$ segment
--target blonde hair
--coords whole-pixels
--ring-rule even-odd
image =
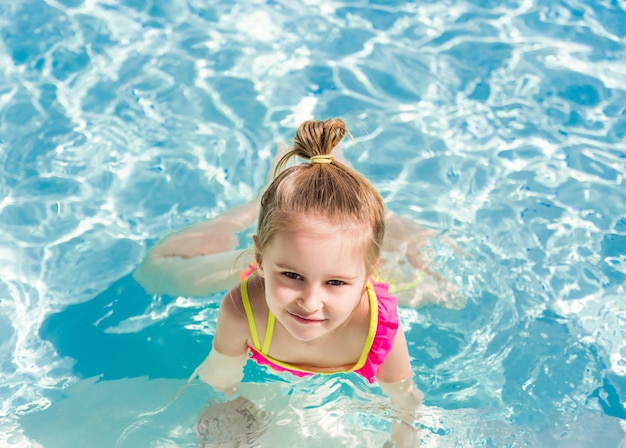
[[[257,230],[257,258],[272,240],[277,232],[294,229],[310,216],[325,218],[334,224],[349,227],[360,226],[368,231],[353,233],[363,241],[366,268],[371,275],[379,258],[384,235],[384,204],[380,195],[366,178],[351,168],[334,159],[329,163],[309,163],[299,164],[283,170],[288,161],[295,156],[309,160],[316,156],[332,156],[332,151],[346,135],[350,135],[343,120],[335,118],[324,121],[307,121],[301,124],[296,133],[293,148],[282,157],[274,171],[274,180],[268,187],[262,197]]]

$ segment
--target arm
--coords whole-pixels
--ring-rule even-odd
[[[243,307],[239,288],[234,288],[223,299],[220,307],[213,347],[207,358],[196,370],[201,379],[209,384],[218,392],[222,392],[230,398],[237,393],[243,376],[243,368],[247,360],[247,345],[249,334],[249,328]],[[196,421],[195,428],[201,447],[229,444],[234,440],[246,441],[246,446],[256,446],[255,441],[265,431],[271,420],[271,415],[244,396],[239,396],[225,401],[212,401],[203,410]]]
[[[247,360],[247,340],[249,332],[247,321],[241,300],[239,289],[235,288],[228,293],[222,301],[219,311],[216,332],[214,337],[212,350],[202,364],[198,367],[194,373],[199,375],[200,379],[206,382],[219,392],[224,392],[227,396],[231,396],[238,391],[238,387],[243,377],[243,368]]]
[[[396,334],[392,348],[377,374],[378,383],[385,393],[389,396],[395,411],[396,420],[392,423],[392,439],[397,447],[415,447],[419,445],[418,430],[414,425],[417,418],[417,411],[422,403],[423,395],[412,380],[412,372],[405,335],[400,324]]]
[[[412,381],[413,374],[410,361],[406,339],[404,332],[401,325],[399,325],[392,348],[377,374],[377,380],[380,386],[386,394],[390,397],[392,404],[396,405],[403,410],[413,412],[421,405],[422,401],[423,395]]]

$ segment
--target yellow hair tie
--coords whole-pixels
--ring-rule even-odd
[[[310,163],[313,164],[330,164],[334,158],[335,157],[331,154],[326,154],[328,155],[317,155],[310,157]]]

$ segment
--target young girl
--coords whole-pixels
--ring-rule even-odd
[[[394,423],[391,433],[398,446],[417,446],[414,412],[420,404],[422,395],[414,383],[406,341],[397,313],[397,299],[389,293],[389,285],[375,281],[375,276],[381,261],[381,249],[401,251],[414,267],[424,269],[423,256],[416,253],[428,235],[395,215],[386,213],[382,198],[364,177],[334,157],[333,150],[348,132],[342,119],[307,121],[297,130],[293,148],[282,155],[275,168],[275,178],[253,206],[241,206],[214,220],[173,235],[151,251],[134,276],[151,292],[198,296],[229,288],[241,280],[222,300],[212,349],[196,373],[216,390],[229,396],[235,393],[243,376],[243,367],[249,355],[257,363],[298,376],[352,372],[380,385],[396,407],[405,411],[406,421]],[[256,215],[259,205],[258,222],[254,243],[254,259],[251,265],[244,255],[246,251],[236,251],[236,232],[245,230]],[[294,155],[309,161],[282,169]],[[385,240],[385,220],[397,233]],[[411,231],[402,238],[397,234]]]

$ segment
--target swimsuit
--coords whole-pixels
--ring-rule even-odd
[[[347,370],[340,370],[332,372],[317,372],[305,369],[274,359],[268,355],[274,330],[275,317],[269,309],[266,331],[262,347],[259,339],[254,317],[251,307],[247,289],[248,280],[255,269],[248,269],[247,274],[240,286],[242,300],[249,326],[253,345],[248,347],[251,359],[261,365],[265,365],[277,371],[285,371],[299,377],[316,374],[330,374],[354,372],[362,376],[370,383],[375,382],[376,373],[391,349],[399,324],[397,312],[397,301],[396,297],[389,295],[389,284],[372,281],[367,283],[367,291],[370,307],[370,322],[368,334],[360,358],[354,366]]]

